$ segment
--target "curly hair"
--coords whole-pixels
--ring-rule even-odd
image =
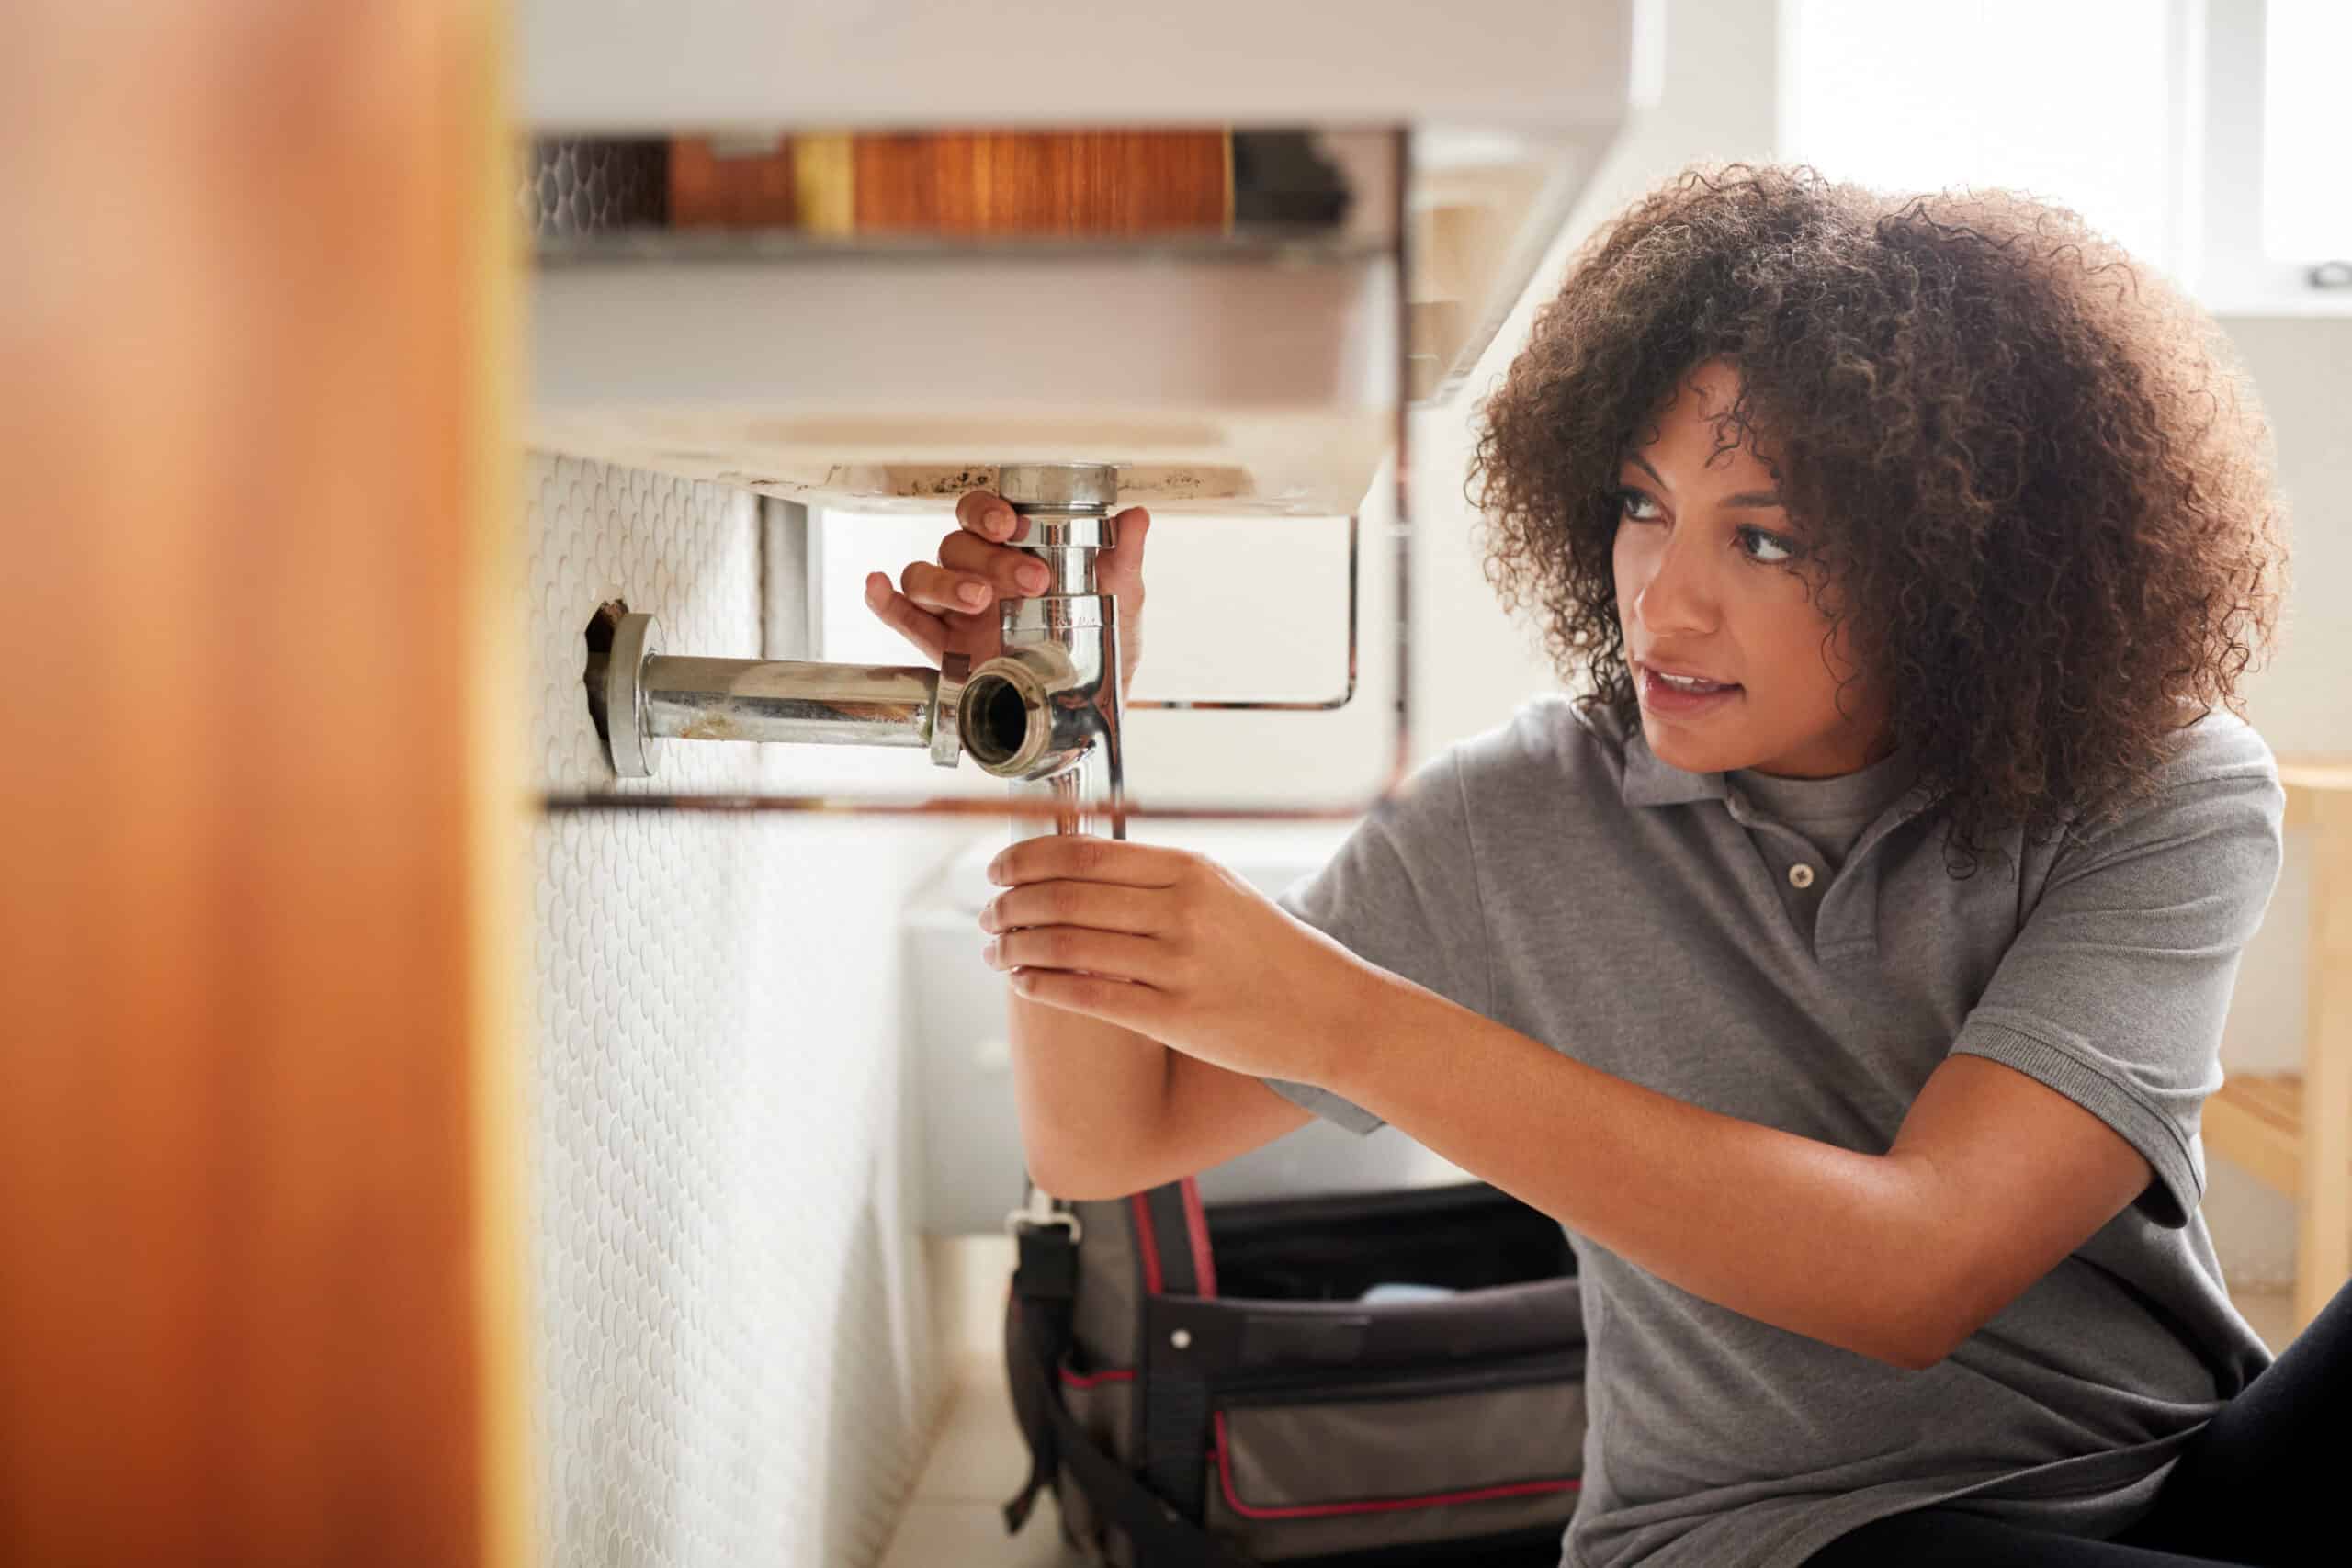
[[[2271,479],[2272,443],[2251,382],[2211,319],[2068,210],[1999,189],[1891,195],[1826,179],[1809,167],[1699,164],[1654,187],[1584,243],[1483,414],[1469,480],[1488,579],[1508,611],[1536,607],[1553,661],[1629,728],[1638,722],[1611,570],[1619,463],[1682,377],[1705,361],[1728,360],[1741,382],[1717,438],[1756,452],[1812,541],[1815,604],[1887,691],[1895,743],[1915,748],[1930,805],[1949,811],[1949,869],[1966,876],[1995,837],[2020,827],[2034,841],[2110,817],[2153,794],[2167,732],[2218,703],[2244,717],[2239,678],[2268,650],[2286,580],[2285,518]]]

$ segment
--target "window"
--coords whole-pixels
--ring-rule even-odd
[[[2352,6],[2337,0],[1991,0],[1931,7],[1890,6],[1869,0],[1783,0],[1780,82],[1780,152],[1836,176],[1891,189],[2000,185],[2064,205],[2222,313],[2352,313],[2352,289],[2314,288],[2314,264],[2352,259],[2352,183],[2345,175],[2340,62],[2352,56]]]
[[[2352,125],[2344,113],[2342,79],[2346,61],[2352,61],[2352,6],[2340,0],[2267,0],[2263,96],[2263,247],[2268,258],[2294,264],[2352,259],[2352,175],[2346,169],[2346,142]]]
[[[1931,189],[1969,185],[2007,186],[2068,206],[2134,254],[2169,270],[2176,266],[2168,160],[2147,152],[2166,146],[2172,118],[2164,6],[2143,0],[1989,0],[1929,6],[1889,6],[1882,0],[1787,0],[1792,22],[1785,32],[1781,127],[1782,152],[1836,177],[1881,187]]]

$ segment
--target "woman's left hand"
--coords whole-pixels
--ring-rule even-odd
[[[1240,1073],[1317,1083],[1340,1055],[1375,973],[1330,938],[1296,919],[1215,862],[1191,852],[1081,835],[1047,835],[1017,841],[996,856],[988,874],[1006,888],[980,911],[979,924],[995,938],[986,955],[1026,998],[1133,1029],[1189,1055]]]

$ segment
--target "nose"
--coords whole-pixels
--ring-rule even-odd
[[[1668,640],[1679,635],[1697,636],[1713,632],[1720,615],[1717,592],[1707,562],[1702,558],[1698,534],[1677,527],[1663,544],[1635,564],[1635,581],[1630,585],[1635,613],[1653,639]]]

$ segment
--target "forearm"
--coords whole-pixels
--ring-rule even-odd
[[[1007,988],[1008,1025],[1023,1140],[1033,1179],[1055,1196],[1073,1196],[1104,1185],[1098,1176],[1125,1155],[1142,1148],[1159,1120],[1167,1093],[1169,1049],[1158,1041],[1117,1025],[1025,999]]]
[[[1703,1110],[1596,1069],[1384,971],[1368,970],[1365,992],[1318,1082],[1384,1118],[1442,1156],[1688,1292],[1777,1326],[1901,1366],[1925,1365],[1942,1351],[1934,1237],[1922,1214],[1925,1189],[1895,1162]]]

